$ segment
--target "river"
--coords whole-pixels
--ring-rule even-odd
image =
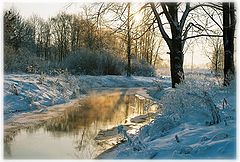
[[[148,123],[151,122],[159,110],[159,106],[151,100],[139,95],[135,93],[129,93],[126,91],[120,91],[118,90],[110,92],[94,92],[83,99],[79,99],[79,101],[72,106],[65,109],[58,115],[48,119],[44,122],[27,128],[22,128],[9,140],[4,140],[4,158],[7,159],[92,159],[101,153],[111,148],[117,144],[126,141],[126,137],[118,130],[121,125],[130,137],[138,132],[139,128]]]

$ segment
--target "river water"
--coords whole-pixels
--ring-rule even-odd
[[[124,136],[119,132],[117,128],[119,125],[123,125],[124,130],[126,130],[129,135],[137,133],[140,127],[150,122],[154,117],[159,109],[158,105],[154,103],[151,100],[135,94],[128,94],[118,91],[114,92],[108,93],[94,93],[83,99],[79,100],[78,104],[70,108],[66,109],[62,115],[49,120],[43,124],[38,126],[20,130],[20,132],[11,140],[4,143],[4,158],[7,159],[92,159],[104,151],[116,145],[124,140]]]

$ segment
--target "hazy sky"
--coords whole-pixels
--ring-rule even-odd
[[[81,7],[83,3],[73,3],[68,9],[67,6],[71,3],[67,2],[48,2],[40,3],[39,1],[34,3],[32,2],[24,2],[18,3],[14,2],[6,3],[6,1],[3,5],[4,9],[8,9],[12,7],[13,7],[19,11],[21,15],[25,18],[29,18],[30,16],[34,14],[38,15],[43,18],[46,19],[50,17],[55,15],[61,11],[65,11],[71,13],[75,13],[79,12],[80,5]],[[203,52],[202,48],[199,47],[201,46],[197,46],[194,50],[194,56],[193,60],[195,65],[205,64],[210,61],[208,59]],[[192,60],[191,54],[192,52],[188,53],[186,53],[185,56],[184,64],[191,64]],[[165,54],[165,51],[163,51],[162,57],[165,59],[169,59],[169,55]],[[166,51],[168,51],[167,48]]]
[[[45,19],[49,18],[50,17],[55,15],[61,11],[66,10],[69,3],[65,2],[57,3],[56,2],[52,3],[35,3],[32,2],[28,3],[4,3],[4,9],[7,9],[13,7],[19,11],[21,15],[25,18],[29,18],[31,15],[36,14],[40,16]],[[77,12],[76,7],[73,6],[75,5],[72,5],[71,10],[73,10],[76,12]],[[77,6],[76,4],[75,6]]]

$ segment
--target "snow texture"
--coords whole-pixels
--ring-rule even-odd
[[[77,76],[63,75],[53,77],[42,75],[24,75],[10,74],[4,76],[4,116],[5,120],[13,119],[18,114],[35,110],[39,110],[40,113],[46,111],[50,106],[68,102],[72,99],[77,98],[91,90],[96,89],[122,88],[143,87],[157,87],[154,89],[148,89],[149,95],[154,99],[154,103],[158,102],[162,107],[159,113],[151,123],[142,127],[135,136],[129,136],[125,130],[121,132],[127,140],[127,142],[122,143],[98,156],[99,159],[232,159],[236,158],[236,83],[232,83],[230,87],[222,87],[219,80],[214,77],[203,75],[187,75],[185,81],[174,89],[171,88],[170,77],[164,77],[159,78],[151,77],[145,77],[105,76],[87,76],[89,75]],[[143,116],[131,119],[137,122],[141,121]],[[143,93],[143,96],[148,95]]]
[[[99,159],[236,159],[236,93],[235,82],[229,87],[222,87],[216,78],[202,75],[193,75],[186,79],[183,84],[179,85],[176,89],[166,88],[156,91],[157,90],[148,92],[158,98],[160,103],[163,105],[161,113],[156,117],[154,121],[140,129],[139,133],[133,137],[131,144],[126,142],[98,156]],[[216,113],[219,115],[220,121],[217,123],[213,123],[212,112],[212,108],[216,109]]]
[[[19,114],[36,110],[39,110],[40,112],[47,111],[47,107],[59,104],[66,103],[70,101],[71,99],[78,98],[86,94],[90,91],[96,89],[122,88],[141,87],[151,87],[155,86],[155,80],[158,80],[158,78],[152,77],[145,77],[133,76],[131,77],[110,75],[106,76],[91,76],[87,75],[75,76],[67,74],[62,74],[58,76],[52,76],[33,74],[9,74],[4,76],[4,120],[10,119]],[[168,80],[164,81],[170,84]]]

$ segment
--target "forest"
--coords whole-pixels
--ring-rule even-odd
[[[230,159],[236,159],[236,32],[236,2],[152,2],[144,3],[122,2],[106,2],[84,3],[80,5],[76,2],[69,2],[62,5],[57,14],[45,18],[40,14],[32,13],[25,17],[18,8],[18,3],[7,4],[3,11],[4,97],[4,158],[11,159],[31,158],[36,159],[48,158],[53,159],[59,158],[96,159]],[[39,145],[40,151],[26,143],[38,142],[37,136],[42,136],[45,140]],[[54,144],[45,152],[44,148],[51,143],[53,138],[60,143]],[[203,54],[208,59],[203,64],[198,64]],[[58,150],[62,144],[69,145],[68,140],[75,144]],[[28,132],[32,138],[23,140]],[[35,8],[38,3],[31,3]],[[72,10],[77,6],[77,12]]]

